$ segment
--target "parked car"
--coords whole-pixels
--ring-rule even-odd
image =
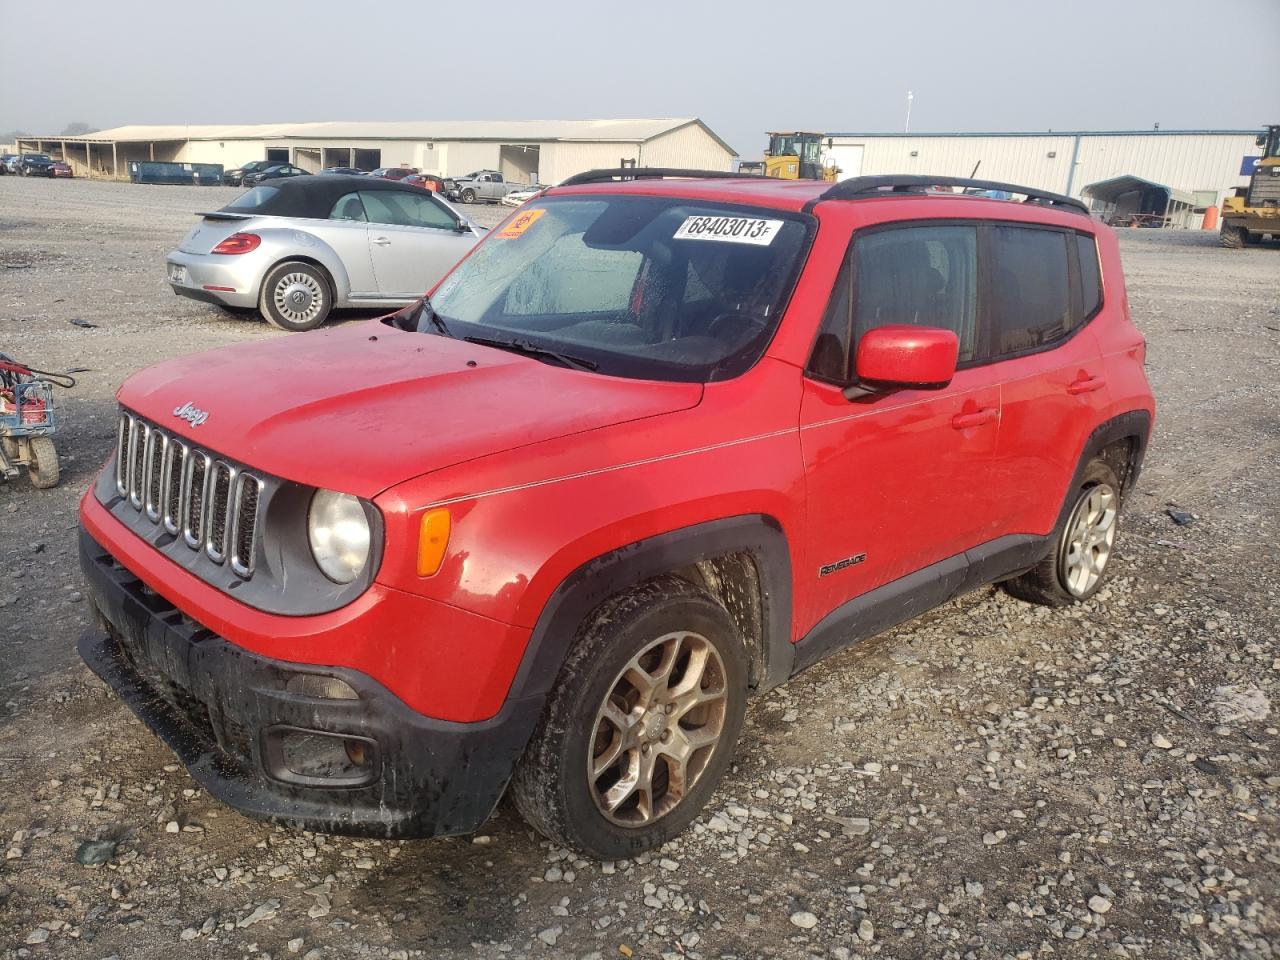
[[[375,169],[368,174],[371,177],[389,180],[400,180],[420,172],[417,168],[401,166],[402,167],[383,167]]]
[[[352,167],[337,166],[325,168],[319,172],[323,175],[342,175],[361,176],[365,175],[365,171]]]
[[[81,655],[177,753],[205,790],[250,814],[313,830],[391,837],[473,832],[504,794],[552,842],[604,860],[631,858],[672,838],[696,817],[734,757],[747,702],[838,650],[988,582],[1052,607],[1088,601],[1112,571],[1120,509],[1135,489],[1154,414],[1142,336],[1130,321],[1117,238],[1074,199],[1015,186],[1010,201],[926,192],[936,177],[863,177],[838,183],[663,177],[631,168],[574,177],[515,212],[425,298],[391,316],[313,336],[243,344],[170,361],[135,375],[121,387],[117,450],[81,503],[81,559],[99,632],[80,641]]]
[[[51,168],[54,162],[49,155],[41,153],[30,153],[21,155],[16,165],[17,172],[24,176],[51,176]]]
[[[498,202],[509,192],[525,185],[505,181],[500,171],[482,170],[446,182],[447,196],[452,200],[457,200],[468,204],[479,201]]]
[[[501,204],[514,207],[519,206],[534,198],[548,187],[543,184],[535,184],[510,191],[500,200]]]
[[[242,179],[242,185],[246,187],[254,186],[267,181],[304,176],[310,176],[309,172],[288,163],[274,163],[260,170],[246,173]]]
[[[176,294],[236,309],[257,309],[264,319],[283,330],[302,331],[322,325],[333,307],[397,307],[417,299],[476,244],[483,232],[439,198],[413,187],[387,181],[343,176],[310,176],[270,181],[252,189],[219,211],[201,214],[202,220],[167,257],[167,279]]]
[[[3,175],[15,172],[13,166],[20,156],[16,154],[5,153],[0,155],[0,175]]]
[[[243,180],[246,175],[262,171],[280,161],[259,160],[251,162],[237,168],[225,170],[222,175],[222,181],[223,185],[238,186],[243,185]]]
[[[4,168],[6,173],[15,175],[20,174],[20,166],[22,155],[18,154],[10,154],[5,156],[4,163]]]
[[[56,178],[73,178],[73,170],[70,165],[62,161],[54,161],[50,168],[49,176]]]
[[[444,178],[433,174],[426,174],[418,173],[401,178],[399,182],[414,186],[431,192],[442,193],[444,188]]]

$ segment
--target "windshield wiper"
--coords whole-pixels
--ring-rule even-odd
[[[507,340],[472,336],[464,337],[467,342],[511,351],[535,357],[544,357],[555,361],[566,367],[588,371],[596,370],[599,366],[595,362],[542,347],[528,340],[517,338]]]
[[[447,337],[454,337],[445,321],[435,310],[431,304],[429,298],[424,296],[420,301],[419,318],[419,322],[423,317],[441,334]]]

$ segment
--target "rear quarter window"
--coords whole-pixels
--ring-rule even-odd
[[[1077,234],[1076,239],[1078,255],[1080,286],[1080,300],[1082,317],[1086,319],[1092,316],[1102,305],[1102,291],[1098,252],[1095,238],[1091,235]]]
[[[223,210],[245,213],[258,211],[269,204],[280,192],[278,187],[264,185],[252,188],[225,206]]]

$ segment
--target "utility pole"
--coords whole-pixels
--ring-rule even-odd
[[[909,133],[910,118],[913,99],[913,92],[908,90],[907,97],[907,104],[906,121],[904,127],[904,133]]]

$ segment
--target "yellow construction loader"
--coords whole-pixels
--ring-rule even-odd
[[[834,165],[824,166],[822,156],[823,134],[807,132],[770,132],[769,146],[762,161],[740,163],[739,170],[745,173],[761,173],[767,176],[787,180],[804,179],[836,181],[839,170]]]
[[[1248,187],[1235,188],[1234,195],[1224,199],[1222,209],[1222,222],[1219,242],[1222,247],[1238,248],[1259,242],[1266,233],[1280,239],[1280,125],[1270,125],[1257,139],[1257,145],[1263,148],[1263,155],[1253,171]]]

